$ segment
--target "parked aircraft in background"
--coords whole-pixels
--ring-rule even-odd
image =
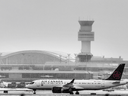
[[[71,79],[73,80],[59,79],[56,80],[52,79],[47,79],[49,80],[44,79],[32,81],[32,82],[26,85],[26,88],[32,89],[34,92],[34,94],[36,94],[36,90],[42,90],[51,89],[53,93],[68,93],[73,94],[73,91],[76,91],[76,94],[79,94],[79,91],[82,90],[100,90],[109,88],[117,86],[123,85],[128,83],[128,80],[121,80],[122,75],[124,68],[125,64],[120,64],[110,76],[111,77],[109,77],[105,80],[79,80]]]
[[[16,87],[16,84],[12,84],[15,82],[7,82],[0,80],[0,91],[3,91],[4,93],[8,93],[8,91],[31,91],[31,89],[25,88],[24,89],[21,85],[19,89],[17,85]],[[18,83],[18,85],[19,85],[19,84]]]
[[[0,80],[0,88],[7,88],[9,83],[4,81]]]

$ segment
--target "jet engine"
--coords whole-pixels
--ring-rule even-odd
[[[61,91],[62,87],[53,87],[52,90],[53,93],[64,93]]]
[[[53,93],[68,93],[73,94],[73,92],[71,88],[67,89],[63,89],[62,87],[53,87],[52,90]]]

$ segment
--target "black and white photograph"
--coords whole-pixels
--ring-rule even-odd
[[[0,0],[0,95],[3,96],[92,96],[127,96],[128,94],[128,38],[128,0]]]

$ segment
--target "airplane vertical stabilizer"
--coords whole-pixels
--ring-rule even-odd
[[[105,80],[121,80],[121,79],[125,65],[126,64],[120,64],[110,76],[110,77]]]

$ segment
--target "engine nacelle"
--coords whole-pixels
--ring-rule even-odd
[[[61,91],[62,87],[53,87],[52,90],[53,93],[63,93]]]
[[[68,93],[73,94],[72,90],[71,92],[70,89],[66,89],[62,90],[62,87],[53,87],[52,90],[53,93]]]

